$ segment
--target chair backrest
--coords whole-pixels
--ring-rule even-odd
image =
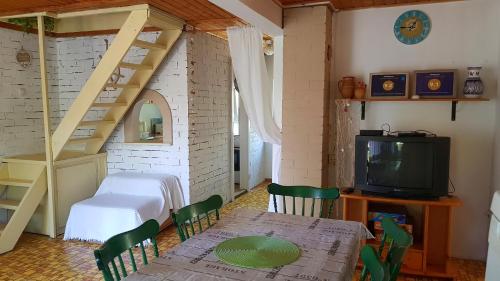
[[[196,235],[194,223],[198,223],[198,233],[204,232],[202,225],[202,219],[206,218],[207,223],[210,228],[212,225],[210,221],[210,214],[214,212],[216,216],[216,220],[219,220],[219,209],[222,207],[223,201],[222,197],[218,195],[214,195],[203,201],[182,208],[177,211],[179,212],[173,214],[173,222],[177,229],[178,234],[182,242],[189,239],[191,235]],[[192,231],[190,235],[189,229]]]
[[[382,227],[384,232],[380,246],[378,250],[379,257],[381,257],[385,246],[388,244],[389,245],[387,254],[385,260],[389,267],[390,275],[390,281],[395,281],[399,273],[401,265],[406,254],[413,242],[413,237],[404,229],[397,224],[396,224],[394,220],[386,217],[382,219]]]
[[[363,262],[364,266],[361,276],[360,281],[364,281],[368,275],[368,272],[370,275],[370,281],[389,281],[389,274],[388,265],[380,260],[380,258],[372,247],[366,244],[361,251],[361,258]]]
[[[148,262],[143,241],[149,240],[153,247],[155,257],[159,256],[156,237],[159,232],[160,227],[157,221],[153,219],[147,221],[137,228],[114,236],[109,239],[98,249],[94,251],[94,254],[98,268],[103,274],[106,281],[120,280],[128,275],[127,273],[123,259],[121,254],[128,250],[133,272],[137,271],[136,261],[134,257],[132,249],[137,245],[140,245],[143,263],[147,266]],[[117,257],[122,274],[121,277],[115,261]]]
[[[306,199],[312,199],[312,202],[310,216],[314,216],[314,212],[317,198],[319,199],[320,217],[331,217],[333,210],[335,200],[339,198],[340,194],[338,188],[319,188],[308,186],[283,186],[272,182],[267,188],[268,192],[273,196],[274,209],[277,214],[278,210],[276,194],[282,196],[283,213],[287,214],[286,197],[292,197],[292,214],[297,215],[296,204],[296,198],[302,198],[301,216],[305,216],[305,205]]]

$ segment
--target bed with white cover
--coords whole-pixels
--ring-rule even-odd
[[[179,209],[184,205],[181,186],[177,177],[171,175],[124,173],[119,173],[106,176],[93,197],[76,203],[72,206],[66,226],[63,240],[78,240],[103,243],[112,236],[136,228],[149,219],[156,219],[161,226],[170,216],[170,211]]]

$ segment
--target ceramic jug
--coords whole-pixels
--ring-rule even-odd
[[[354,95],[355,99],[363,99],[365,98],[366,90],[366,84],[362,81],[357,81],[356,84],[354,92]]]
[[[349,99],[353,97],[354,93],[355,84],[354,77],[350,76],[345,76],[347,77],[343,77],[338,83],[338,87],[339,91],[343,98]]]

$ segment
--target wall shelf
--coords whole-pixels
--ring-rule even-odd
[[[372,99],[337,99],[338,103],[340,101],[361,102],[361,120],[365,120],[365,116],[366,104],[368,102],[447,102],[451,103],[451,121],[456,121],[456,105],[460,102],[482,102],[491,100],[486,98],[435,98],[405,99],[383,98],[374,98]]]

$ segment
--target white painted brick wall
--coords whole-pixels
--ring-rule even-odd
[[[135,144],[128,144],[124,143],[124,129],[123,122],[120,123],[105,146],[108,153],[108,168],[110,173],[121,171],[131,171],[147,173],[165,173],[176,175],[179,179],[183,188],[184,197],[186,202],[191,202],[190,196],[189,174],[188,123],[187,72],[186,41],[186,36],[183,35],[177,42],[171,50],[168,56],[160,66],[146,87],[148,89],[156,90],[165,97],[170,106],[172,111],[173,141],[173,145],[153,144],[155,145]]]
[[[145,88],[155,90],[165,97],[172,110],[173,132],[173,145],[153,144],[130,144],[124,143],[124,126],[122,121],[117,127],[105,145],[105,149],[108,153],[108,173],[114,173],[122,171],[146,173],[167,173],[177,176],[180,180],[186,202],[190,202],[189,195],[188,149],[187,76],[186,36],[182,35],[177,42]],[[103,55],[106,49],[105,38],[111,45],[114,35],[101,36],[66,38],[57,38],[58,62],[58,77],[61,85],[59,92],[59,109],[58,116],[63,117],[69,108],[100,59],[99,55]],[[139,63],[146,54],[144,49],[132,47],[124,60],[128,62]],[[121,90],[109,90],[102,93],[97,100],[101,102],[113,102]],[[85,117],[86,120],[93,120],[102,118],[107,111],[98,109],[90,111]],[[140,40],[154,41],[158,35],[157,31],[140,34]],[[133,72],[122,68],[122,73],[125,77],[120,79],[120,83],[127,82]],[[75,132],[74,136],[88,136],[93,133],[91,129],[83,129]]]
[[[331,13],[326,6],[318,6],[289,9],[284,12],[284,42],[283,91],[282,150],[281,183],[287,185],[304,185],[321,186],[326,183],[325,175],[327,171],[328,133],[327,129],[328,119],[327,103],[329,78],[327,60],[327,43],[330,43]]]
[[[158,91],[167,99],[172,110],[173,128],[173,145],[141,144],[125,144],[123,123],[119,124],[106,144],[105,149],[108,153],[108,172],[130,171],[146,173],[169,173],[179,177],[184,193],[186,203],[196,202],[214,194],[221,194],[226,201],[229,197],[230,179],[230,167],[229,159],[231,71],[227,41],[202,33],[183,34],[152,78],[146,88]],[[33,35],[25,35],[25,48],[31,51],[35,59],[30,67],[24,70],[14,62],[16,52],[23,34],[15,31],[0,29],[0,81],[2,86],[0,90],[0,155],[39,152],[43,152],[43,135],[42,108],[40,96],[37,38]],[[86,81],[99,61],[99,56],[105,53],[105,38],[112,42],[113,36],[105,36],[47,39],[48,62],[50,85],[49,89],[52,121],[54,130],[71,105]],[[126,61],[138,63],[145,54],[144,50],[133,47],[127,56]],[[113,102],[120,90],[105,91],[98,100],[102,102]],[[102,110],[92,110],[84,119],[93,120],[101,117],[106,113]],[[154,32],[141,34],[140,39],[152,41],[159,35]],[[87,136],[93,133],[88,129],[75,131],[75,136]],[[123,71],[125,78],[121,81],[127,81],[132,72]]]
[[[229,49],[226,41],[204,33],[189,33],[188,54],[188,84],[189,106],[189,139],[190,195],[192,202],[203,200],[214,194],[220,194],[226,202],[229,198],[231,185],[230,180],[230,157],[231,117],[230,113],[231,91],[231,67]]]
[[[43,151],[43,138],[44,140],[42,107],[40,85],[39,59],[38,48],[38,41],[35,35],[4,29],[0,29],[0,149],[0,156],[20,154],[38,153]],[[49,79],[53,79],[55,67],[54,60],[55,55],[54,40],[51,38],[47,38],[47,50]],[[21,45],[32,55],[32,64],[26,68],[21,67],[16,60],[16,55]],[[50,86],[49,90],[51,97],[54,92],[54,87]]]

